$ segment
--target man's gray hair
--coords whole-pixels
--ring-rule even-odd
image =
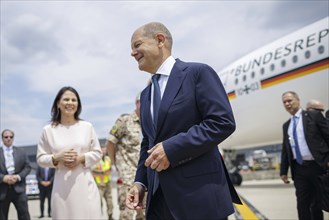
[[[155,34],[159,33],[163,33],[168,41],[169,45],[169,48],[171,51],[173,43],[173,39],[171,34],[170,32],[165,25],[159,22],[151,22],[149,23],[144,25],[143,28],[144,33],[143,34],[144,36],[149,38],[153,38]]]

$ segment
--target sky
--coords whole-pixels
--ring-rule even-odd
[[[151,74],[139,70],[136,62],[131,55],[130,41],[132,33],[143,24],[153,21],[163,22],[171,32],[174,42],[172,55],[184,61],[206,62],[218,72],[234,61],[258,48],[329,15],[329,4],[328,0],[316,1],[285,1],[281,0],[271,1],[123,1],[58,1],[1,0],[1,64],[1,76],[0,125],[1,131],[8,128],[15,132],[15,145],[20,146],[37,144],[44,126],[49,123],[51,107],[57,92],[64,86],[73,86],[79,93],[82,104],[81,118],[92,123],[99,138],[106,138],[109,131],[120,114],[133,112],[135,108],[135,96],[146,86]]]

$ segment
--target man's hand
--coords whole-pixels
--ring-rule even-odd
[[[170,162],[165,152],[163,147],[162,142],[156,145],[149,150],[148,149],[149,156],[146,160],[144,165],[147,167],[151,166],[150,167],[150,168],[155,169],[159,172],[163,170],[165,170],[170,166]]]
[[[3,179],[3,182],[7,184],[12,185],[13,184],[12,175],[5,175]]]
[[[11,185],[15,184],[18,180],[18,177],[15,175],[5,175],[3,179],[3,182],[9,184],[7,185]]]
[[[144,187],[137,183],[134,183],[133,185],[128,191],[126,195],[126,207],[132,210],[140,210],[144,208],[143,205],[143,201],[145,193],[145,191]]]
[[[45,187],[47,187],[52,184],[51,183],[50,181],[41,181],[40,184]]]
[[[287,175],[283,175],[281,176],[280,176],[282,180],[285,184],[289,184],[290,182]]]

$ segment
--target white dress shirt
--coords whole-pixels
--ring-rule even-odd
[[[13,146],[8,147],[6,146],[1,147],[3,148],[5,160],[5,163],[8,174],[10,174],[10,175],[15,173],[15,167],[13,153]]]
[[[297,117],[297,126],[296,124],[297,134],[298,145],[300,149],[300,150],[303,160],[314,160],[314,158],[311,153],[305,139],[304,129],[302,119],[302,109],[299,109],[297,113],[293,116],[291,117],[290,124],[288,129],[288,133],[291,147],[292,147],[292,149],[293,155],[295,160],[296,158],[295,145],[293,137],[293,118],[294,116]]]
[[[162,99],[167,83],[171,72],[174,65],[176,61],[172,56],[169,56],[162,64],[156,72],[156,74],[160,74],[161,75],[159,79],[158,80],[159,85],[161,94],[161,99]],[[153,119],[153,100],[154,90],[154,86],[152,86],[151,93],[151,103],[150,108],[152,117]]]

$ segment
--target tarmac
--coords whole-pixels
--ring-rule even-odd
[[[229,216],[229,220],[237,219],[254,220],[262,219],[275,220],[297,220],[297,214],[295,192],[293,184],[285,184],[279,179],[270,179],[268,180],[249,180],[243,181],[241,185],[236,187],[236,189],[243,201],[244,205],[235,205],[235,213]],[[39,207],[39,199],[30,199],[28,202],[31,219],[36,220],[40,214]],[[113,182],[112,192],[114,208],[113,217],[115,220],[119,219],[119,210],[117,202],[117,193],[115,184]],[[17,218],[15,207],[11,203],[9,214],[9,220],[16,220]],[[105,206],[103,206],[103,218],[100,220],[107,219]],[[324,211],[324,220],[329,220],[329,213]],[[46,217],[41,220],[51,220],[51,218]],[[47,205],[45,202],[45,210],[47,210]]]

